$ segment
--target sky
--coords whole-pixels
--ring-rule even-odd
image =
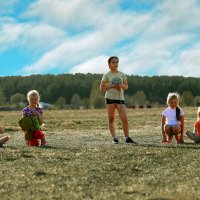
[[[28,76],[34,74],[92,73],[99,73],[103,74],[109,70],[107,62],[108,58],[113,55],[119,57],[119,69],[128,75],[149,76],[160,76],[165,75],[169,76],[200,77],[200,21],[200,0],[88,0],[0,0],[0,76]]]

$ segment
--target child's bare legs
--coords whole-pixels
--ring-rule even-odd
[[[169,144],[172,140],[174,134],[175,136],[175,140],[176,138],[177,143],[182,143],[183,141],[182,142],[180,134],[181,128],[179,125],[172,126],[168,125],[165,125],[164,130],[168,137],[167,141]]]
[[[31,147],[32,146],[39,146],[39,143],[37,138],[32,138],[31,140],[27,141],[26,140],[26,145]]]
[[[41,146],[45,146],[46,144],[45,136],[42,132],[41,130],[37,130],[36,132],[35,130],[34,136],[35,138],[40,139],[41,139]]]
[[[34,132],[34,138],[30,139],[32,140],[26,141],[27,146],[28,145],[29,146],[39,146],[39,142],[38,139],[42,140],[41,141],[41,146],[45,146],[46,144],[45,137],[43,133],[39,130],[38,130]]]
[[[0,133],[1,135],[4,131],[4,128],[2,127],[0,127]]]
[[[175,138],[178,144],[179,143],[181,142],[180,132],[181,130],[181,127],[178,125],[176,125],[172,127],[172,131],[175,136]]]
[[[117,104],[116,107],[118,111],[120,118],[122,122],[122,126],[124,134],[125,137],[129,137],[129,132],[128,121],[125,105],[123,104]]]
[[[115,104],[107,104],[106,106],[108,113],[109,127],[110,132],[113,138],[117,137],[116,136],[115,131],[115,108],[116,108]]]
[[[2,146],[2,144],[6,143],[8,141],[10,137],[11,136],[3,136],[5,137],[1,137],[0,140],[0,146]],[[0,134],[2,134],[4,132],[5,128],[1,127],[0,128]]]
[[[171,142],[173,137],[172,134],[172,127],[171,126],[166,124],[164,127],[164,130],[167,135],[168,139],[167,137],[167,142],[170,143]]]

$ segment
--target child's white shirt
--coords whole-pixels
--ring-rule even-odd
[[[173,126],[176,125],[180,125],[180,121],[177,121],[176,116],[176,109],[177,108],[173,109],[169,107],[165,109],[162,113],[162,115],[166,117],[166,124]],[[184,113],[182,109],[180,107],[180,116],[184,115]]]

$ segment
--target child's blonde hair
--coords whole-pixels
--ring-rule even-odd
[[[28,92],[27,95],[27,99],[29,102],[31,97],[36,97],[34,96],[38,97],[38,101],[40,101],[40,96],[38,92],[39,91],[33,90],[32,90]]]
[[[197,111],[197,121],[200,121],[200,106]]]
[[[173,93],[169,93],[167,97],[167,103],[166,101],[167,105],[169,105],[169,101],[172,99],[176,99],[178,102],[177,102],[179,106],[179,98],[180,98],[178,93],[174,92]]]

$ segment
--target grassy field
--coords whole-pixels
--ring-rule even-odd
[[[69,110],[61,111],[45,111],[45,119],[47,131],[44,132],[46,135],[48,146],[43,148],[37,147],[26,147],[22,133],[17,123],[20,118],[21,113],[16,111],[4,112],[0,112],[0,125],[5,126],[6,130],[3,135],[10,135],[11,138],[7,145],[0,149],[0,167],[1,171],[0,180],[0,198],[4,200],[9,199],[21,200],[38,199],[67,199],[72,200],[77,199],[104,199],[165,200],[171,200],[200,199],[199,184],[200,180],[199,169],[199,159],[200,145],[194,143],[185,136],[185,144],[161,144],[161,133],[160,129],[162,108],[154,108],[152,109],[129,109],[128,112],[131,137],[139,144],[135,145],[128,145],[124,143],[123,135],[118,116],[116,122],[117,134],[120,139],[120,144],[112,144],[107,125],[107,115],[106,110],[83,110],[73,111]],[[185,114],[185,126],[186,130],[193,130],[193,124],[196,119],[196,108],[184,108]]]

